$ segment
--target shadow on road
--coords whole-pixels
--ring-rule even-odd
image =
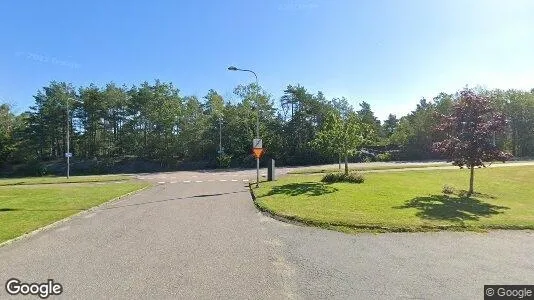
[[[94,210],[95,211],[107,210],[121,208],[137,206],[173,201],[179,200],[200,198],[209,197],[214,197],[224,195],[239,193],[246,193],[246,191],[237,191],[235,192],[222,193],[208,194],[203,194],[184,197],[177,197],[159,200],[137,203],[122,205],[113,206],[101,207]],[[0,212],[21,211],[39,211],[43,212],[52,211],[82,211],[90,209],[91,207],[86,208],[82,208],[60,209],[30,209],[8,208],[0,208]]]
[[[460,196],[460,197],[444,195],[433,195],[425,197],[417,197],[408,201],[402,206],[397,206],[392,208],[399,209],[417,208],[420,211],[415,214],[419,217],[432,220],[464,221],[469,220],[477,220],[483,217],[490,217],[493,215],[504,213],[504,210],[509,209],[509,207],[495,205],[483,202],[473,197]],[[494,198],[493,196],[482,194],[482,197],[489,197]]]
[[[324,183],[310,182],[303,182],[301,183],[292,183],[273,187],[267,194],[261,197],[274,195],[278,194],[282,194],[290,196],[306,195],[311,196],[319,196],[325,194],[332,193],[338,190],[338,189],[329,185]]]

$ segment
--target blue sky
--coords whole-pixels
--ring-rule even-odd
[[[155,79],[172,82],[181,90],[181,94],[203,96],[211,87],[229,99],[234,86],[254,80],[249,74],[226,71],[228,65],[254,69],[258,73],[260,84],[277,99],[288,84],[301,84],[311,91],[323,91],[328,98],[345,96],[355,106],[362,101],[368,101],[382,120],[391,112],[401,116],[412,110],[421,97],[431,98],[441,92],[454,92],[466,85],[480,85],[490,88],[534,89],[534,1],[403,0],[375,1],[339,0],[315,0],[139,1],[19,1],[2,1],[0,5],[0,35],[2,42],[0,49],[0,101],[14,104],[16,111],[21,112],[33,104],[32,94],[53,80],[70,82],[77,86],[93,83],[100,85],[113,81],[119,84],[137,84]]]

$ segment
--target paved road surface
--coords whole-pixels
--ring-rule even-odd
[[[245,182],[243,183],[255,182],[256,178],[256,169],[245,169],[243,170],[214,171],[166,172],[137,175],[138,179],[149,180],[161,184],[169,183],[173,184],[180,183],[203,183],[226,182]],[[400,172],[421,170],[444,169],[458,169],[458,167],[450,165],[440,166],[427,166],[440,162],[381,162],[359,163],[351,163],[349,167],[353,169],[359,168],[363,169],[375,167],[383,168],[389,166],[395,169],[384,169],[364,171],[365,172]],[[336,164],[299,167],[283,167],[275,169],[278,177],[294,170],[319,169],[334,169],[339,166]],[[534,161],[514,161],[503,164],[492,164],[489,168],[494,168],[520,166],[534,166]],[[261,180],[265,180],[267,173],[267,169],[263,167],[260,171]],[[399,164],[409,168],[402,169],[398,168]]]
[[[61,298],[97,299],[102,298],[131,299],[212,298],[233,299],[379,299],[406,298],[483,299],[483,284],[534,284],[534,231],[496,231],[485,234],[448,232],[409,234],[352,235],[283,223],[269,218],[258,212],[251,202],[245,180],[254,178],[254,171],[238,173],[183,172],[148,175],[157,185],[153,188],[79,216],[54,228],[0,248],[0,280],[3,284],[8,278],[15,277],[27,282],[42,282],[49,278],[63,284],[65,291]],[[0,299],[8,297],[3,287],[0,291]]]

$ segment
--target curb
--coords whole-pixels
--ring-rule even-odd
[[[290,219],[279,215],[277,215],[262,207],[256,202],[256,197],[252,189],[252,187],[250,183],[247,185],[249,186],[249,190],[252,200],[253,203],[256,208],[260,212],[264,215],[273,219],[286,223],[298,226],[306,227],[310,227],[310,225],[306,224],[306,223],[295,220]]]
[[[41,232],[46,231],[53,228],[74,218],[91,212],[103,206],[117,201],[121,199],[132,195],[142,191],[149,188],[154,186],[152,184],[116,197],[102,203],[98,205],[85,210],[79,212],[72,215],[49,224],[29,232],[6,241],[0,243],[0,248],[21,240],[26,239]]]

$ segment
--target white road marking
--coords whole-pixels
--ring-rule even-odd
[[[162,182],[158,182],[158,184],[165,184],[165,182],[161,181]]]
[[[202,183],[204,181],[196,180],[198,181],[194,181],[197,183]]]
[[[192,181],[188,180],[186,180],[182,182],[186,183],[190,183]]]
[[[218,181],[222,182],[226,182],[228,180],[222,179]]]
[[[234,179],[230,181],[234,182],[237,182],[239,180]]]
[[[250,180],[246,179],[243,179],[243,182],[248,182]]]
[[[176,183],[176,181],[172,181],[169,183],[174,184]]]

